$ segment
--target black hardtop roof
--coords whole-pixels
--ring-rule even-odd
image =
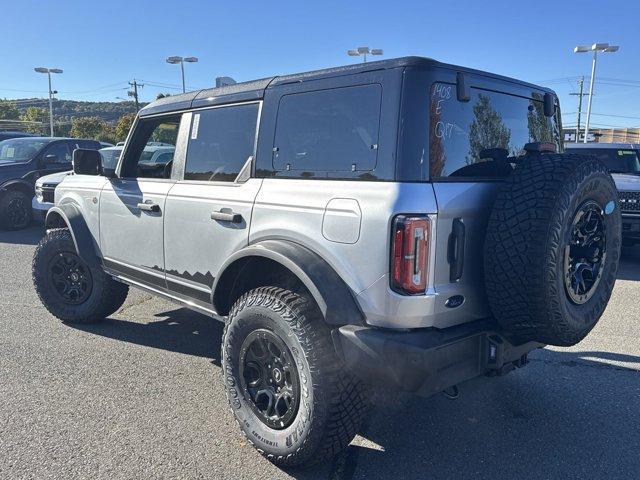
[[[412,56],[335,67],[294,74],[271,77],[239,83],[233,85],[195,91],[163,98],[153,102],[141,109],[139,115],[143,116],[180,110],[201,106],[220,104],[235,101],[243,101],[258,100],[262,98],[266,89],[280,85],[367,72],[405,67],[435,67],[445,68],[467,73],[489,77],[499,80],[526,86],[545,92],[555,93],[552,90],[512,78],[460,66],[443,63],[430,58]]]

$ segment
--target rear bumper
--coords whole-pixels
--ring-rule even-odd
[[[622,214],[622,232],[623,238],[628,238],[640,241],[640,214]]]
[[[526,364],[528,351],[543,347],[541,343],[531,342],[517,345],[508,340],[492,320],[474,322],[441,330],[431,328],[404,332],[391,331],[367,327],[347,325],[334,331],[333,336],[336,349],[352,372],[369,383],[390,382],[401,389],[423,396],[429,396],[465,381],[484,374],[501,375]]]

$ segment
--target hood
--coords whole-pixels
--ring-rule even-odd
[[[612,174],[618,190],[621,191],[640,191],[640,175],[622,174]]]
[[[47,175],[41,177],[36,181],[36,185],[43,185],[44,183],[57,185],[63,181],[67,176],[73,173],[72,171],[66,171],[64,172],[59,172]]]

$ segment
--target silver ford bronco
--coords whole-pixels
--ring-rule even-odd
[[[593,156],[563,154],[559,103],[553,91],[516,80],[422,58],[409,57],[270,78],[164,98],[140,110],[118,161],[102,163],[98,151],[76,150],[73,155],[74,172],[55,189],[55,205],[46,216],[47,235],[38,245],[33,262],[34,285],[45,307],[63,322],[96,322],[119,310],[131,285],[225,322],[222,346],[222,377],[231,409],[248,440],[271,461],[282,466],[311,465],[345,448],[357,433],[369,405],[370,385],[380,382],[425,396],[450,389],[479,375],[500,375],[527,364],[527,353],[546,344],[569,346],[581,341],[596,324],[608,303],[615,280],[621,243],[621,222],[616,187],[605,166]],[[162,154],[148,156],[149,146],[163,146]]]

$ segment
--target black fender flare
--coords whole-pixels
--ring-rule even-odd
[[[71,234],[78,256],[91,267],[98,268],[101,264],[100,256],[95,241],[87,224],[79,208],[76,205],[69,203],[64,204],[52,207],[47,213],[44,226],[48,229],[57,227],[59,224],[58,217],[61,217]]]
[[[32,196],[35,195],[35,187],[34,183],[28,181],[23,179],[13,179],[7,181],[0,186],[0,195],[4,194],[6,191],[17,188],[23,190],[31,192]]]
[[[326,322],[332,325],[362,325],[364,321],[364,316],[350,288],[327,262],[317,254],[300,244],[285,240],[265,240],[246,247],[233,254],[223,265],[213,285],[212,292],[212,303],[218,313],[226,315],[230,307],[227,296],[237,276],[236,271],[233,267],[249,257],[263,257],[278,263],[287,269],[301,281],[315,300]]]

